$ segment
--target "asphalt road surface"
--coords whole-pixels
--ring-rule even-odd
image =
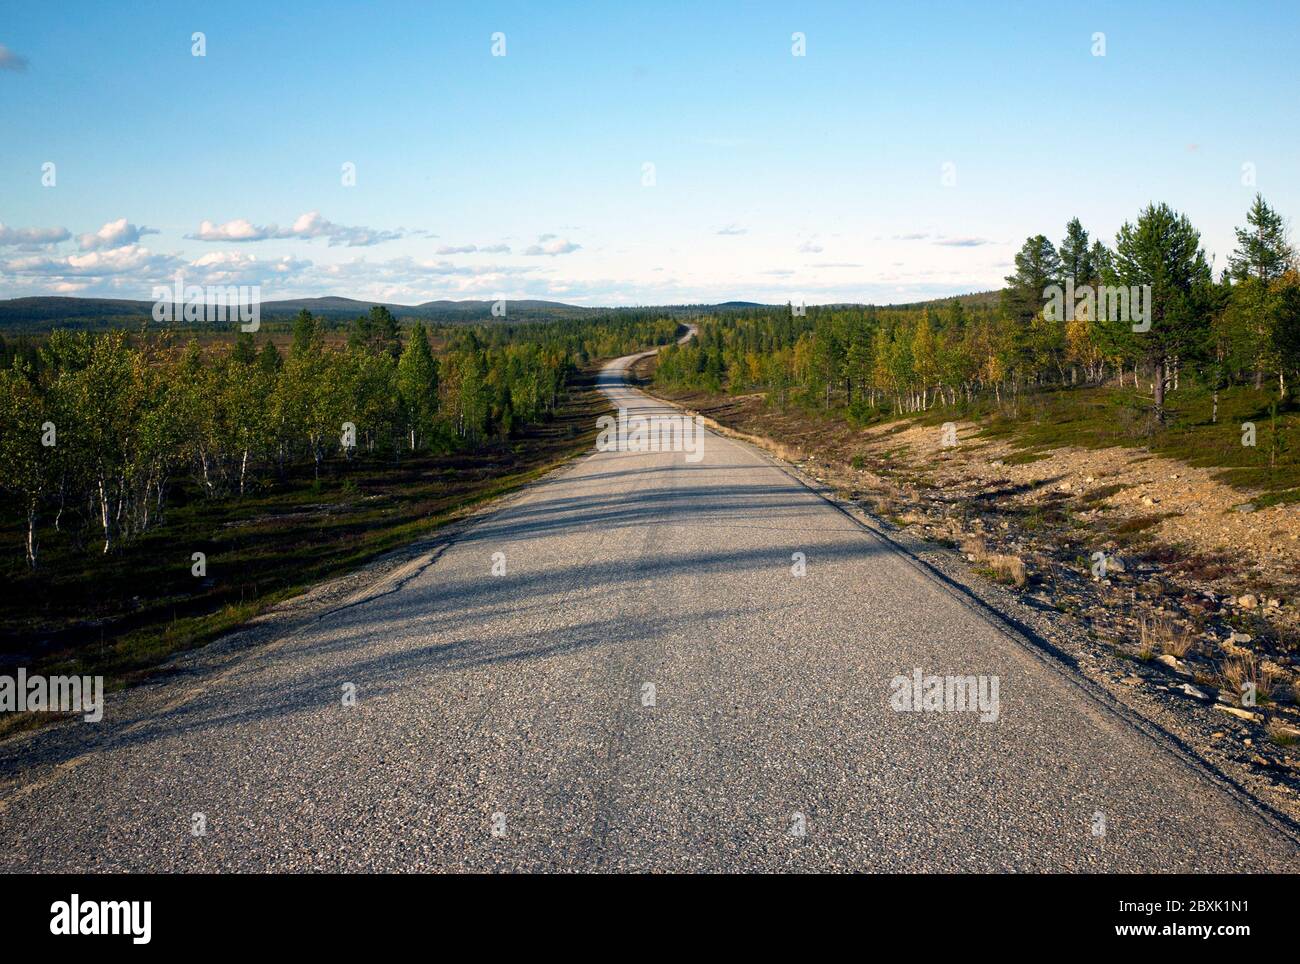
[[[426,870],[615,871],[842,870],[897,871],[1295,871],[1300,864],[1292,837],[1144,732],[955,591],[745,444],[708,434],[698,463],[679,452],[596,452],[543,481],[464,532],[431,564],[388,593],[339,611],[271,647],[249,649],[228,669],[142,718],[116,717],[113,701],[93,745],[32,764],[6,756],[8,786],[0,797],[0,869],[93,871]],[[914,672],[998,677],[999,713],[894,711],[891,680]],[[622,384],[622,359],[602,379],[615,402],[641,414],[672,412]]]

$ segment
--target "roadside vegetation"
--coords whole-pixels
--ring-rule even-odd
[[[790,306],[716,315],[702,322],[698,343],[665,349],[656,366],[655,383],[660,389],[741,396],[760,392],[770,408],[864,426],[902,417],[932,422],[975,419],[989,437],[1012,437],[1032,459],[1036,450],[1064,446],[1140,446],[1200,465],[1220,466],[1233,484],[1266,489],[1285,501],[1300,497],[1300,411],[1292,392],[1300,366],[1300,271],[1281,216],[1257,196],[1237,233],[1237,247],[1216,279],[1189,219],[1162,204],[1150,204],[1107,245],[1091,237],[1076,218],[1069,223],[1059,247],[1040,234],[1025,241],[1002,293],[898,307]],[[1141,331],[1142,321],[1078,300],[1063,318],[1046,293],[1052,286],[1079,291],[1150,286],[1149,330]]]
[[[0,579],[0,664],[50,672],[104,673],[111,688],[148,669],[172,653],[214,638],[281,599],[436,529],[472,505],[523,484],[590,444],[603,403],[594,390],[593,360],[673,340],[676,321],[630,316],[492,326],[404,327],[383,307],[332,333],[304,310],[287,340],[246,334],[55,332],[6,346],[0,375]]]

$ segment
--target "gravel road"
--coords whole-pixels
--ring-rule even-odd
[[[709,433],[698,463],[679,453],[596,452],[532,486],[458,535],[432,563],[392,578],[384,593],[340,609],[267,646],[250,648],[211,672],[151,686],[148,697],[116,697],[91,740],[85,723],[0,745],[0,869],[8,871],[480,871],[1297,871],[1300,857],[1289,833],[1151,737],[1061,667],[761,453]],[[896,712],[891,679],[921,675],[998,678],[998,712]],[[671,411],[622,383],[623,358],[601,376],[614,402],[644,415]]]

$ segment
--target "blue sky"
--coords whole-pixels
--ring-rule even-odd
[[[180,269],[189,283],[261,283],[263,299],[330,294],[413,303],[436,298],[536,297],[588,304],[707,303],[726,299],[895,302],[998,287],[1024,237],[1041,231],[1058,242],[1071,215],[1106,241],[1149,200],[1166,201],[1189,215],[1221,267],[1255,189],[1288,217],[1300,213],[1300,143],[1295,66],[1300,45],[1300,5],[1293,3],[893,4],[717,3],[34,3],[6,0],[0,37],[0,297],[60,293],[145,298]],[[193,32],[205,33],[206,57],[191,56]],[[505,33],[506,56],[492,56],[493,33]],[[806,35],[806,56],[792,56],[793,33]],[[347,162],[356,165],[355,186],[340,183]],[[41,184],[45,163],[54,162],[55,186]],[[1097,32],[1105,34],[1105,56],[1092,55]],[[1256,185],[1243,184],[1243,164],[1254,165]]]

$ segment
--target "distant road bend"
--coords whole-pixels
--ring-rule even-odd
[[[463,532],[429,565],[387,593],[339,610],[270,647],[254,648],[198,684],[164,681],[111,702],[93,741],[72,746],[68,727],[0,743],[0,867],[9,871],[505,870],[682,871],[767,870],[964,871],[1297,871],[1300,861],[1289,833],[1154,739],[917,564],[750,447],[709,432],[702,460],[690,464],[681,453],[595,452],[539,482]],[[891,708],[891,679],[925,673],[999,678],[997,721],[969,712],[898,712]],[[610,363],[600,380],[611,401],[636,415],[674,412],[623,383],[627,358]],[[495,553],[504,553],[505,575],[492,575]],[[346,684],[355,686],[355,706],[340,699]]]

